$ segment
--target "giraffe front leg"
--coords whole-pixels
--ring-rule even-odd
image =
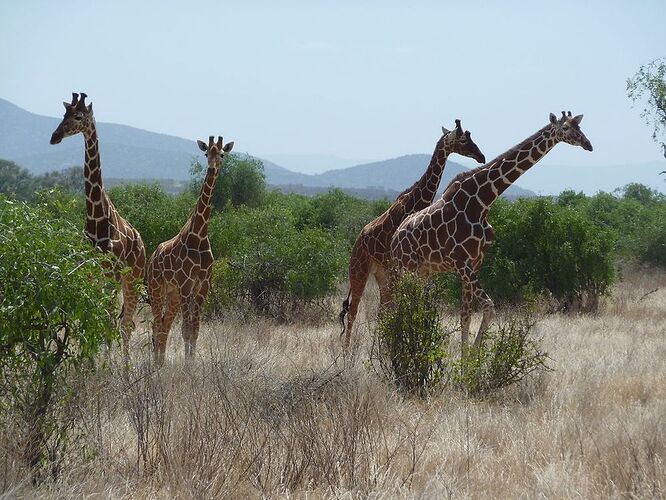
[[[461,322],[461,355],[463,359],[467,357],[468,353],[468,342],[471,319],[471,310],[473,298],[473,274],[465,269],[459,272],[463,285],[462,301],[460,310]]]
[[[134,321],[133,320],[138,301],[138,295],[135,284],[135,279],[131,276],[127,276],[122,279],[123,302],[121,316],[121,330],[123,347],[123,354],[127,359],[129,356],[129,343],[131,335],[135,327]]]
[[[156,363],[159,365],[163,365],[165,358],[165,354],[169,331],[174,320],[179,310],[180,300],[178,293],[172,291],[167,294],[166,303],[166,310],[163,315],[161,320],[157,326],[156,335],[154,327],[153,344],[154,358]]]
[[[201,317],[206,298],[208,294],[210,283],[209,278],[202,283],[202,284],[194,298],[194,302],[191,309],[190,318],[191,328],[189,342],[190,350],[189,354],[190,356],[194,355],[198,338]],[[187,353],[187,343],[186,345],[186,355]]]
[[[475,295],[482,307],[483,313],[481,324],[474,342],[474,347],[478,349],[480,346],[483,339],[483,336],[487,330],[489,325],[495,319],[495,310],[493,302],[484,290],[480,287],[476,290]]]

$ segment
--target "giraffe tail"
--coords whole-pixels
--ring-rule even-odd
[[[346,327],[345,322],[345,318],[349,311],[350,304],[351,288],[350,288],[347,296],[342,305],[342,310],[339,314],[339,320],[341,324],[342,328],[340,335],[341,337],[345,333]]]

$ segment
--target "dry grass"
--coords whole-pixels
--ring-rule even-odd
[[[260,322],[250,325],[209,323],[203,328],[197,360],[187,365],[182,358],[182,341],[176,330],[171,335],[167,366],[158,373],[152,369],[146,344],[147,334],[136,336],[132,369],[126,373],[117,365],[116,352],[108,356],[109,370],[85,381],[76,409],[85,434],[71,446],[62,480],[33,489],[13,456],[10,430],[1,433],[0,485],[5,496],[166,498],[215,497],[474,497],[603,497],[664,498],[666,487],[666,274],[644,273],[629,274],[596,316],[548,315],[536,325],[555,371],[540,374],[487,400],[474,400],[451,390],[428,400],[406,399],[377,379],[364,365],[368,350],[368,311],[359,332],[363,338],[354,361],[345,363],[339,358],[338,324],[334,322],[321,327],[283,326]]]

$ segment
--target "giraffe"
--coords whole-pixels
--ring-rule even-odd
[[[472,300],[476,298],[480,302],[483,312],[482,321],[474,342],[476,349],[480,346],[483,334],[494,317],[494,304],[479,284],[478,275],[485,253],[494,240],[494,231],[486,218],[493,203],[516,179],[548,153],[557,143],[562,142],[579,146],[588,151],[593,151],[592,146],[579,127],[584,115],[573,116],[564,112],[559,120],[551,112],[548,124],[519,144],[488,163],[470,171],[459,174],[451,182],[440,199],[430,206],[406,218],[395,233],[391,242],[391,255],[397,271],[410,270],[425,278],[436,272],[456,271],[464,285],[461,312],[461,331],[463,355],[466,353],[470,324]]]
[[[380,289],[380,304],[385,305],[388,299],[387,286],[387,265],[390,260],[390,243],[392,235],[405,217],[430,205],[436,194],[448,156],[454,153],[473,158],[480,163],[485,163],[485,157],[471,138],[471,133],[463,130],[460,120],[456,118],[454,129],[450,131],[442,127],[443,134],[436,144],[431,160],[424,174],[409,188],[399,195],[393,204],[382,214],[364,227],[358,236],[352,249],[349,267],[349,291],[340,314],[340,320],[343,329],[345,349],[349,346],[352,328],[367,281],[371,274],[375,277]],[[347,324],[343,321],[348,313]]]
[[[72,93],[72,103],[63,102],[66,111],[62,120],[51,136],[50,145],[59,144],[63,138],[81,133],[84,137],[85,149],[85,164],[84,169],[86,204],[85,234],[95,247],[104,252],[109,252],[115,255],[120,266],[129,268],[129,272],[121,272],[120,267],[114,267],[110,272],[121,284],[123,299],[121,318],[121,331],[125,356],[129,354],[128,346],[130,337],[135,325],[133,319],[138,300],[137,286],[143,278],[146,257],[143,241],[138,231],[118,213],[103,187],[97,131],[91,103],[85,105],[86,93]]]
[[[198,335],[201,311],[209,289],[212,267],[214,259],[208,235],[208,224],[212,209],[212,197],[222,160],[233,148],[233,141],[223,146],[223,138],[218,136],[217,143],[211,135],[208,144],[197,140],[198,147],[207,155],[208,168],[195,209],[179,233],[170,240],[160,243],[149,260],[146,273],[146,280],[154,319],[153,324],[153,347],[155,359],[158,364],[163,364],[168,335],[173,321],[180,310],[182,317],[182,334],[185,344],[185,354],[188,358],[194,354]]]

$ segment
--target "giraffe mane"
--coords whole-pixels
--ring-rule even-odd
[[[502,160],[516,153],[522,149],[521,147],[528,142],[532,142],[548,128],[553,125],[548,124],[527,138],[503,153],[497,156],[497,157],[481,166],[459,173],[450,181],[449,185],[455,182],[461,182],[471,177],[482,170],[491,168]]]

